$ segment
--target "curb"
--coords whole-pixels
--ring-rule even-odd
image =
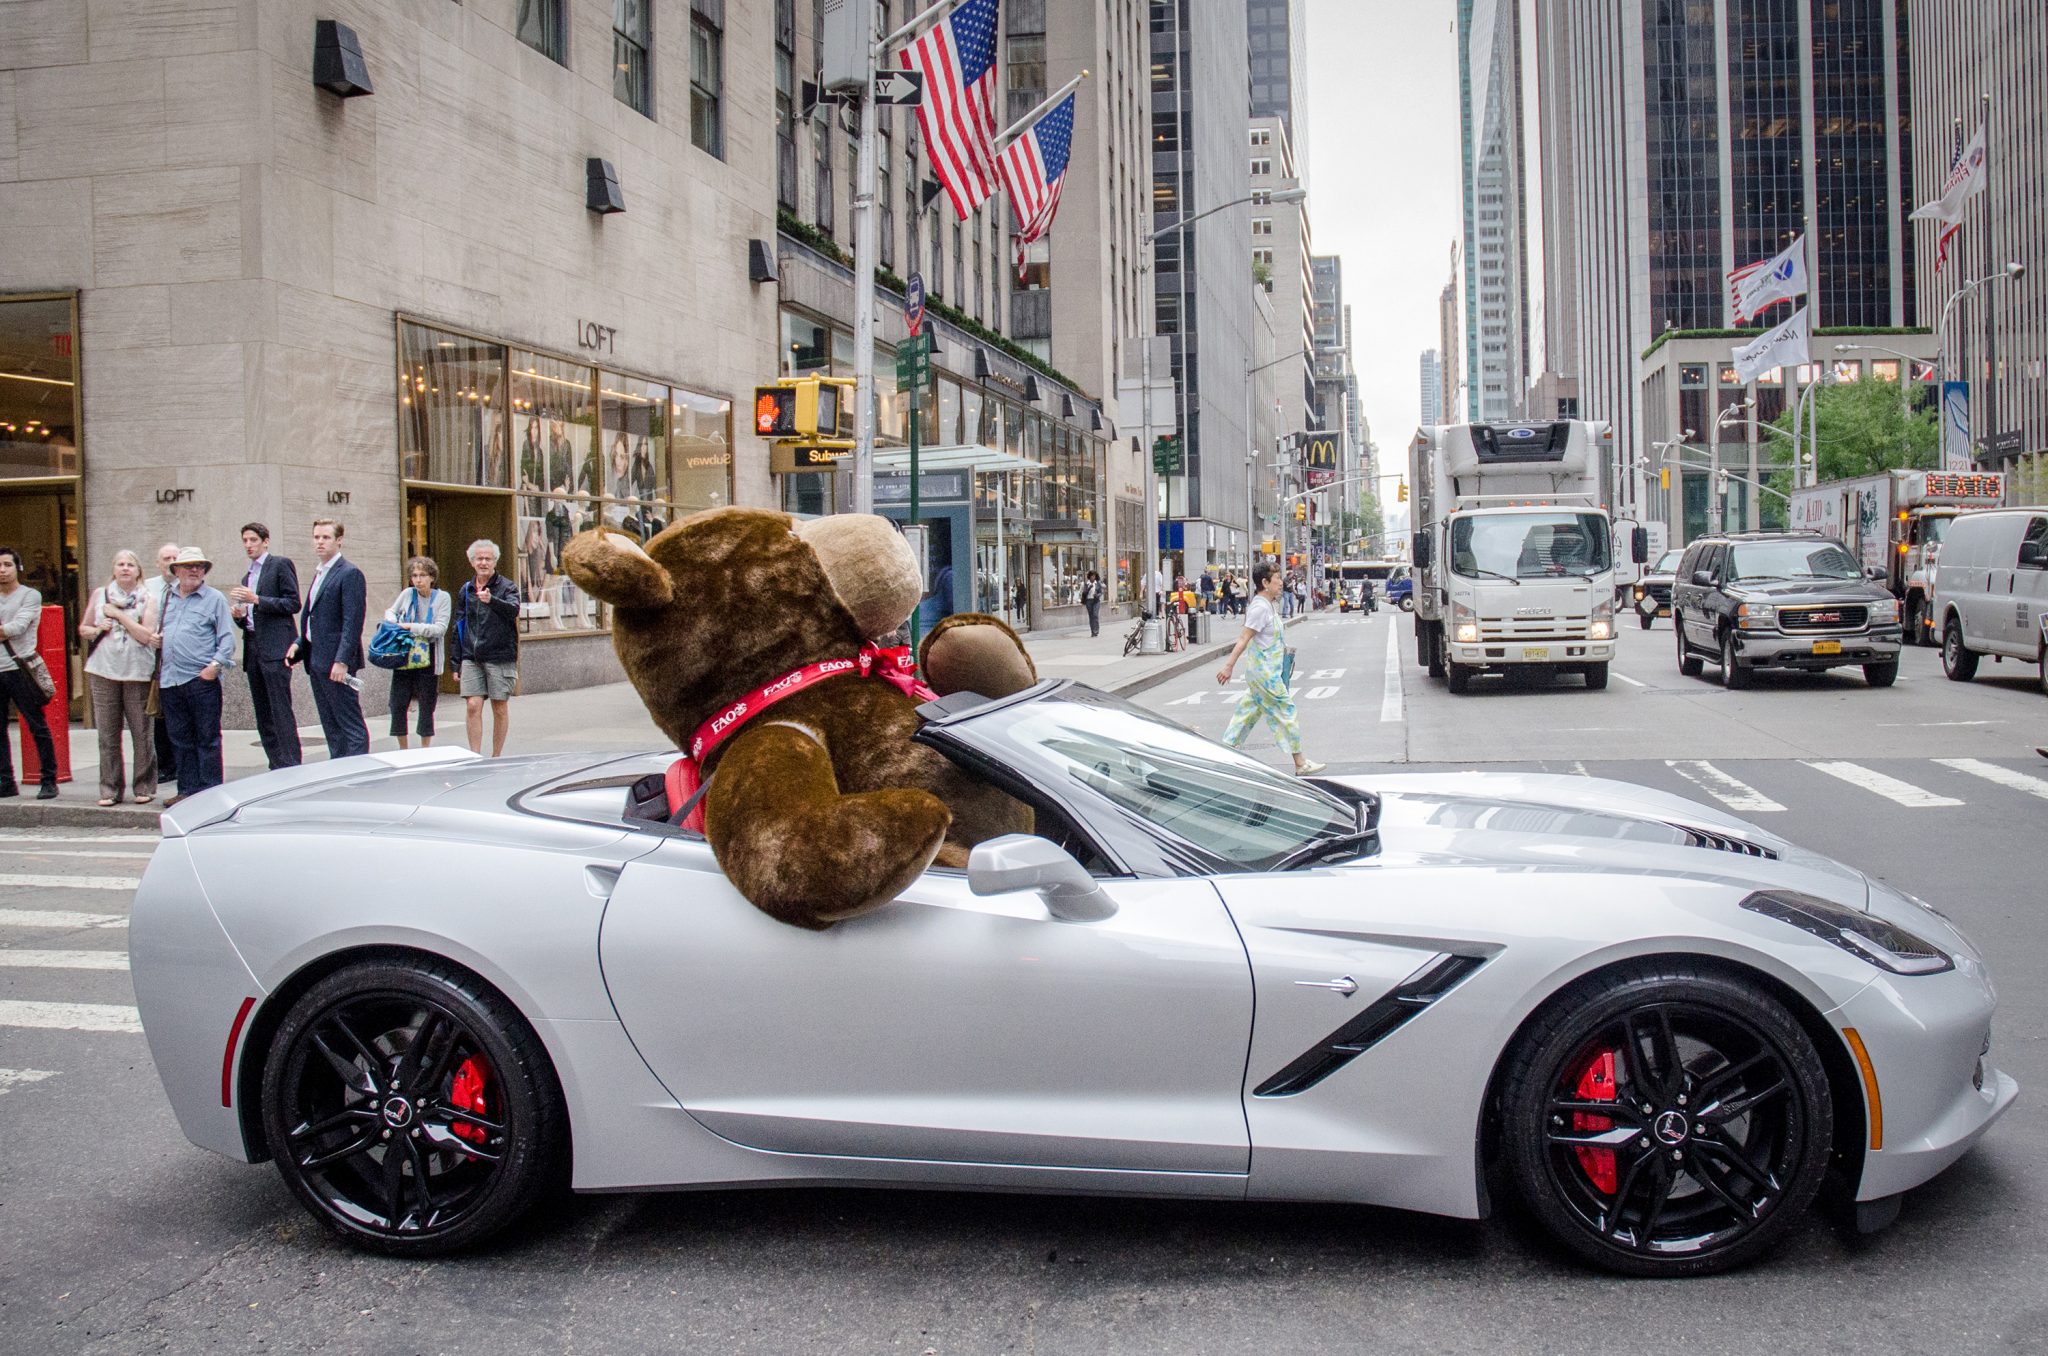
[[[55,802],[0,803],[0,828],[92,828],[155,832],[160,828],[161,801],[140,807],[128,804],[102,808],[90,801],[65,803],[61,796]]]
[[[1102,690],[1118,696],[1133,696],[1182,675],[1199,666],[1216,654],[1226,652],[1235,641],[1210,643],[1198,649],[1191,649],[1179,660],[1119,682],[1101,684]]]

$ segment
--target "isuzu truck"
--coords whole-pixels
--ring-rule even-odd
[[[1933,644],[1937,641],[1931,604],[1931,574],[1949,523],[1960,514],[2002,505],[2006,486],[2002,473],[1934,470],[1894,470],[1878,475],[1833,481],[1791,492],[1788,526],[1818,532],[1842,542],[1858,559],[1866,575],[1884,583],[1899,601],[1905,644]]]
[[[1414,613],[1418,663],[1460,694],[1478,674],[1521,669],[1546,674],[1580,674],[1590,689],[1605,688],[1615,644],[1615,540],[1602,489],[1602,470],[1612,446],[1608,425],[1575,420],[1424,426],[1412,442]],[[1624,536],[1632,562],[1643,563],[1648,551],[1647,533],[1638,527]]]

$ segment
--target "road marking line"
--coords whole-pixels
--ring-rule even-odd
[[[1382,706],[1380,716],[1382,723],[1404,721],[1404,704],[1401,673],[1403,661],[1400,649],[1398,628],[1390,627],[1387,639]]]
[[[104,1004],[0,1000],[0,1026],[46,1029],[138,1033],[142,1031],[138,1010],[131,1006]]]
[[[0,1095],[4,1095],[16,1086],[29,1084],[57,1076],[57,1072],[44,1070],[0,1068]]]
[[[1966,803],[1958,799],[1939,795],[1852,762],[1826,761],[1811,761],[1806,765],[1826,774],[1910,808],[1935,808],[1959,806]]]
[[[0,829],[0,843],[37,842],[63,843],[112,842],[139,842],[156,843],[161,841],[160,835],[155,833],[112,833],[100,831],[83,831],[72,833],[10,829]]]
[[[1683,777],[1731,808],[1748,813],[1782,812],[1787,808],[1708,762],[1697,760],[1667,760],[1666,765]]]
[[[1934,759],[1937,764],[1976,776],[2008,788],[2021,791],[2048,800],[2048,781],[1980,760],[1964,758],[1960,759]]]
[[[2001,720],[1964,720],[1958,721],[1917,722],[1913,723],[1879,723],[1876,728],[1932,728],[1978,726],[1984,726],[2007,723]]]
[[[126,916],[65,910],[41,910],[0,908],[0,927],[45,928],[103,928],[124,927],[128,924]]]
[[[112,891],[132,891],[140,887],[140,877],[128,876],[93,875],[73,876],[40,874],[0,873],[0,888],[77,889]]]
[[[1320,685],[1306,690],[1301,695],[1304,700],[1326,698],[1335,694],[1341,689],[1336,685]]]
[[[1613,669],[1610,667],[1609,673],[1614,679],[1639,688],[1647,688],[1649,684]]]
[[[0,948],[0,968],[39,968],[118,971],[129,969],[128,957],[119,952],[86,950],[41,950]]]
[[[1165,706],[1198,705],[1201,701],[1203,693],[1199,690],[1185,697],[1164,703]]]
[[[35,849],[17,848],[0,845],[0,857],[66,858],[148,860],[153,856],[153,852],[147,851],[108,850],[94,851]]]

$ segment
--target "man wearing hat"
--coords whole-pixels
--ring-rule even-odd
[[[224,781],[221,736],[221,676],[232,664],[236,627],[227,598],[205,582],[212,562],[200,547],[180,547],[172,566],[175,582],[166,592],[161,623],[161,702],[174,752],[180,794],[165,802],[167,807]]]

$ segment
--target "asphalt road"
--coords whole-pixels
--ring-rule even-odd
[[[1722,803],[1939,904],[1986,948],[2002,986],[1995,1054],[2026,1094],[1975,1153],[1909,1199],[1891,1230],[1858,1240],[1817,1218],[1769,1262],[1733,1276],[1678,1283],[1624,1282],[1574,1266],[1512,1218],[1473,1224],[1365,1209],[808,1190],[575,1198],[491,1251],[421,1266],[348,1251],[302,1214],[273,1173],[195,1150],[177,1132],[133,1016],[122,921],[152,840],[139,834],[0,834],[0,1352],[810,1352],[1007,1353],[1732,1351],[1955,1352],[2048,1350],[2048,1192],[2037,1166],[2048,1159],[2048,917],[2048,764],[2031,750],[2048,739],[2048,703],[2011,664],[1972,685],[1947,684],[1929,652],[1911,651],[1898,687],[1871,691],[1854,675],[1766,680],[1744,694],[1676,674],[1668,626],[1627,633],[1609,690],[1486,683],[1455,699],[1413,665],[1410,632],[1386,615],[1312,620],[1293,629],[1309,752],[1341,771],[1505,765],[1623,778]],[[1221,733],[1231,700],[1205,668],[1157,687],[1140,700],[1205,732]],[[1280,759],[1263,731],[1252,751]]]

